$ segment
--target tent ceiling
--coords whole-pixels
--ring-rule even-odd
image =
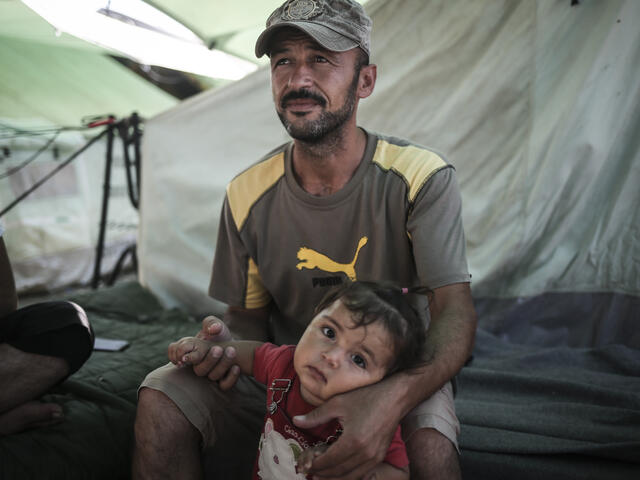
[[[83,116],[111,113],[121,117],[135,111],[146,117],[151,117],[176,104],[178,100],[109,56],[111,52],[66,34],[57,35],[54,28],[19,0],[0,0],[0,120],[21,125],[43,124],[64,125],[78,125]],[[269,13],[279,5],[282,0],[152,0],[148,2],[188,26],[208,44],[258,64],[266,63],[266,58],[256,59],[253,53],[254,43]],[[221,83],[201,79],[205,89]]]
[[[54,28],[37,14],[19,0],[0,0],[0,37],[32,42],[59,48],[74,48],[98,52],[102,52],[102,49],[89,43],[68,35],[56,36]]]
[[[189,27],[209,45],[214,41],[218,48],[252,61],[258,62],[253,53],[255,40],[263,28],[266,18],[283,0],[244,0],[240,2],[232,0],[219,1],[197,0],[155,0],[148,2]]]
[[[211,2],[207,0],[158,0],[146,2],[155,6],[190,28],[208,44],[215,42],[218,47],[247,59],[258,62],[253,53],[253,44],[270,12],[281,3],[281,0],[244,0],[240,2],[229,0]],[[54,28],[19,0],[0,0],[0,37],[11,37],[58,47],[69,47],[99,51],[103,49],[65,34],[56,37]]]
[[[214,41],[216,46],[228,52],[258,63],[265,64],[266,58],[259,60],[255,58],[254,51],[255,40],[264,27],[264,23],[271,12],[281,4],[284,0],[224,0],[220,1],[200,0],[147,0],[147,2],[155,6],[192,29],[196,33],[210,46]],[[365,4],[367,0],[357,0],[360,4]]]

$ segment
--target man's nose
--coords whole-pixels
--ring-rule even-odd
[[[296,90],[303,88],[307,88],[313,85],[313,80],[311,70],[307,64],[303,62],[300,62],[295,65],[290,74],[288,81],[288,85],[291,89]]]

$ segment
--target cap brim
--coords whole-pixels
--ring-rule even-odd
[[[296,21],[298,22],[280,22],[265,29],[257,39],[255,49],[255,53],[258,58],[265,54],[269,53],[269,45],[272,37],[277,30],[286,27],[291,27],[302,31],[310,36],[322,46],[328,50],[339,52],[347,51],[359,46],[356,42],[329,28],[324,26],[309,22]]]

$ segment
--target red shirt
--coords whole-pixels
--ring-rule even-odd
[[[265,478],[290,479],[305,479],[305,475],[297,472],[296,461],[301,451],[309,447],[322,443],[332,443],[338,436],[341,430],[339,422],[335,420],[315,428],[303,430],[293,424],[292,417],[305,414],[316,408],[304,400],[300,393],[300,383],[293,366],[295,346],[290,345],[280,346],[266,343],[256,350],[253,369],[254,378],[267,386],[267,413],[265,417],[265,424],[260,440],[258,457],[254,471],[254,479]],[[398,425],[384,461],[398,468],[405,468],[409,463],[405,446],[401,436],[401,429]]]

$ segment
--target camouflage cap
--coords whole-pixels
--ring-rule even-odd
[[[255,53],[258,58],[265,54],[269,54],[269,44],[274,32],[283,27],[293,27],[303,31],[310,36],[323,47],[331,51],[342,52],[358,47],[370,55],[370,37],[372,22],[360,4],[353,0],[288,0],[272,13],[266,23],[266,28],[257,39]]]

